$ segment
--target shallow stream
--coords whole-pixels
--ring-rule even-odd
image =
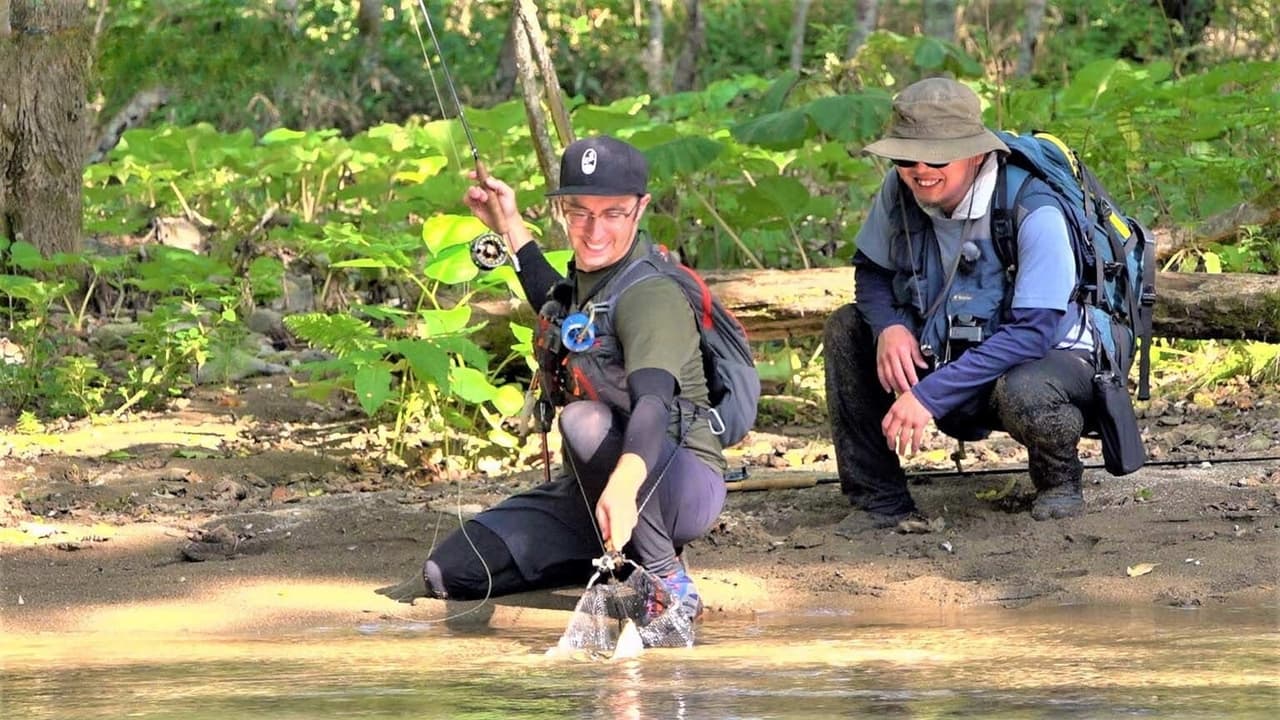
[[[1274,608],[1072,607],[967,610],[903,617],[855,614],[764,615],[750,621],[714,619],[702,624],[699,644],[693,649],[647,651],[640,659],[612,663],[547,659],[543,652],[558,639],[555,629],[459,630],[440,624],[371,623],[360,627],[325,627],[294,635],[215,636],[136,631],[4,636],[0,641],[0,718],[61,720],[135,718],[189,720],[247,718],[985,718],[1280,718],[1280,613]]]

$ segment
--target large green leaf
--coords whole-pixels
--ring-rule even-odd
[[[453,394],[468,402],[477,404],[494,399],[497,394],[497,389],[490,382],[484,373],[471,367],[455,367],[450,369]]]
[[[410,339],[402,339],[392,344],[389,349],[402,355],[407,359],[411,368],[420,381],[434,384],[445,392],[450,390],[450,357],[448,352],[435,343],[426,340]]]
[[[842,95],[819,98],[807,104],[804,108],[819,130],[829,137],[842,141],[865,143],[878,137],[891,111],[891,97],[885,90],[872,89],[853,95]]]
[[[390,368],[384,363],[377,363],[363,366],[356,371],[353,382],[355,391],[360,405],[367,415],[372,416],[393,396],[392,382],[393,378]]]
[[[472,280],[478,275],[480,271],[471,258],[469,246],[453,246],[444,250],[425,268],[424,273],[428,278],[452,285]]]
[[[770,206],[774,215],[787,216],[804,212],[809,202],[809,191],[795,178],[784,176],[761,177],[745,196],[753,203],[762,203]]]
[[[505,416],[511,417],[520,413],[524,404],[524,391],[518,384],[506,384],[497,388],[492,399],[493,406]]]
[[[799,80],[799,73],[789,70],[779,75],[762,97],[758,108],[765,113],[773,113],[781,111],[785,107],[787,98]]]
[[[451,309],[443,310],[423,310],[418,314],[423,322],[423,336],[428,337],[458,333],[465,328],[471,317],[471,307],[460,304]]]
[[[260,140],[261,144],[266,145],[281,144],[295,142],[299,141],[307,137],[307,133],[282,127],[274,129],[264,134]]]
[[[19,269],[30,271],[42,269],[47,263],[38,249],[31,243],[24,241],[13,242],[9,250],[9,262]]]
[[[731,132],[734,139],[743,144],[755,145],[775,150],[786,150],[798,148],[802,145],[808,136],[810,127],[808,114],[802,109],[791,109],[764,115],[733,126]]]
[[[648,148],[645,152],[653,175],[665,178],[688,176],[703,170],[717,159],[724,150],[723,144],[704,137],[684,137]]]
[[[438,254],[446,248],[458,245],[469,245],[473,239],[487,231],[483,223],[472,215],[448,214],[441,213],[433,216],[424,221],[421,233],[422,239],[428,249],[434,254]]]
[[[584,106],[575,110],[572,115],[573,126],[580,130],[583,136],[599,134],[612,135],[618,135],[620,131],[635,128],[638,123],[637,118],[631,113],[592,106]]]
[[[946,61],[950,53],[946,44],[936,38],[925,36],[920,39],[913,56],[913,62],[919,68],[926,70],[934,70],[940,68]]]
[[[1106,91],[1109,79],[1124,62],[1112,59],[1103,59],[1089,63],[1078,71],[1062,95],[1062,103],[1065,107],[1081,109],[1092,108],[1100,95]]]

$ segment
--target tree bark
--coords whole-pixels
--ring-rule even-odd
[[[665,22],[662,0],[648,0],[648,40],[643,62],[646,72],[648,91],[655,96],[665,94],[665,55],[664,42]]]
[[[807,23],[807,17],[812,0],[795,0],[790,37],[791,42],[790,55],[790,70],[798,72],[803,68],[805,42]]]
[[[673,80],[673,89],[677,92],[694,90],[697,86],[698,64],[705,43],[706,19],[699,0],[686,0],[686,23],[689,29],[675,65]]]
[[[517,33],[522,32],[521,25],[518,12],[513,12],[507,30],[499,57],[495,77],[495,95],[500,100],[510,99],[514,93],[517,76],[516,55]]]
[[[845,55],[846,60],[852,59],[865,42],[868,36],[875,31],[878,23],[878,10],[879,4],[878,0],[856,0],[854,4],[854,21],[850,31],[849,39]]]
[[[530,126],[531,137],[541,169],[546,179],[547,191],[555,190],[558,182],[558,154],[551,145],[547,115],[541,101],[543,94],[535,70],[530,38],[523,18],[528,0],[517,0],[516,10],[515,49],[517,73]]]
[[[956,0],[924,0],[924,8],[923,31],[925,35],[949,42],[955,41]]]
[[[1016,72],[1016,77],[1027,77],[1033,69],[1035,52],[1038,41],[1038,35],[1046,7],[1046,0],[1027,0],[1024,16],[1024,25],[1019,44],[1019,57]]]
[[[357,27],[359,35],[367,45],[375,45],[379,40],[381,35],[383,0],[359,0],[357,15]]]
[[[543,94],[561,145],[566,146],[574,141],[574,132],[565,107],[557,74],[553,60],[537,17],[537,10],[531,0],[520,0],[518,16],[528,40],[529,47],[535,60],[542,78]]]
[[[1280,277],[1245,273],[1218,274],[1162,272],[1157,274],[1157,300],[1154,310],[1154,331],[1157,336],[1188,339],[1247,339],[1271,342],[1280,342]],[[853,271],[852,267],[799,270],[709,271],[702,274],[713,293],[738,317],[754,341],[820,336],[827,316],[853,299]],[[477,317],[532,320],[532,313],[525,305],[514,311],[508,303],[482,302],[475,309]],[[503,323],[493,323],[507,336],[503,347],[510,345],[510,334]],[[482,340],[492,344],[497,333]]]
[[[89,147],[89,110],[86,101],[91,33],[85,0],[14,0],[8,3],[10,35],[0,42],[0,126],[0,235],[33,243],[44,255],[78,250],[82,227],[82,174]]]

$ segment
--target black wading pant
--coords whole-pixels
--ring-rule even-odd
[[[590,562],[605,553],[595,522],[595,506],[623,450],[623,424],[605,403],[578,400],[561,409],[560,419],[565,465],[563,475],[486,510],[442,541],[428,559],[438,565],[449,598],[473,599],[522,591],[586,583],[595,569]],[[726,489],[723,474],[668,438],[658,461],[641,487],[637,503],[643,503],[632,539],[624,549],[625,556],[660,576],[675,571],[683,545],[706,534],[717,520],[724,503]]]
[[[1003,430],[1028,449],[1030,477],[1038,491],[1081,480],[1083,467],[1076,449],[1093,413],[1093,370],[1087,352],[1053,350],[1043,358],[1016,366],[980,393],[967,412],[957,411],[934,421],[940,431],[963,440],[978,440],[993,430]],[[826,322],[824,345],[827,401],[841,489],[854,506],[876,513],[898,514],[915,510],[900,462],[881,431],[881,422],[896,397],[881,387],[876,370],[876,340],[868,323],[852,303],[839,308]]]

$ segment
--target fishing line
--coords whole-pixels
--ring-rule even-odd
[[[453,100],[459,122],[469,145],[479,180],[483,186],[488,174],[479,158],[478,149],[462,110],[454,84],[424,1],[418,0],[418,6],[421,11]],[[460,480],[456,480],[456,514],[460,531],[482,566],[486,577],[486,591],[484,597],[467,610],[444,617],[439,622],[448,622],[477,611],[486,605],[492,597],[494,583],[491,568],[467,531],[461,507],[462,502],[462,485]],[[433,71],[415,14],[410,12],[410,18],[442,117],[445,115],[445,104]],[[487,189],[490,199],[490,208],[501,231],[506,234],[505,221],[495,195]],[[462,167],[462,160],[451,135],[448,141],[457,166]],[[428,557],[434,551],[439,531],[440,518],[437,516],[437,523]],[[426,577],[423,567],[424,579],[429,593],[433,594],[430,579]],[[512,254],[512,262],[517,272],[519,268]]]
[[[446,63],[441,45],[423,0],[417,0],[448,87],[459,123],[462,128],[470,150],[479,187],[485,190],[490,211],[497,226],[497,235],[488,232],[472,240],[471,252],[472,260],[479,268],[492,270],[509,260],[517,274],[521,268],[515,253],[511,252],[507,225],[500,201],[494,192],[487,187],[489,172],[480,158],[477,144],[469,124],[466,120],[454,81]],[[445,117],[445,105],[432,69],[415,15],[411,14],[413,26],[442,116]],[[462,168],[462,161],[451,134],[449,141],[458,167]]]
[[[423,56],[433,91],[442,117],[445,117],[445,103],[431,66],[420,28],[414,13],[410,13],[410,20]],[[423,0],[418,1],[433,41],[435,41],[435,35]],[[462,167],[462,160],[451,135],[450,140],[450,149],[453,153],[455,162],[458,167]],[[443,69],[445,67],[443,56],[440,52],[438,43],[436,43],[437,53]],[[470,141],[470,134],[465,123],[461,123],[467,136]],[[460,108],[455,103],[460,118],[461,114]]]

